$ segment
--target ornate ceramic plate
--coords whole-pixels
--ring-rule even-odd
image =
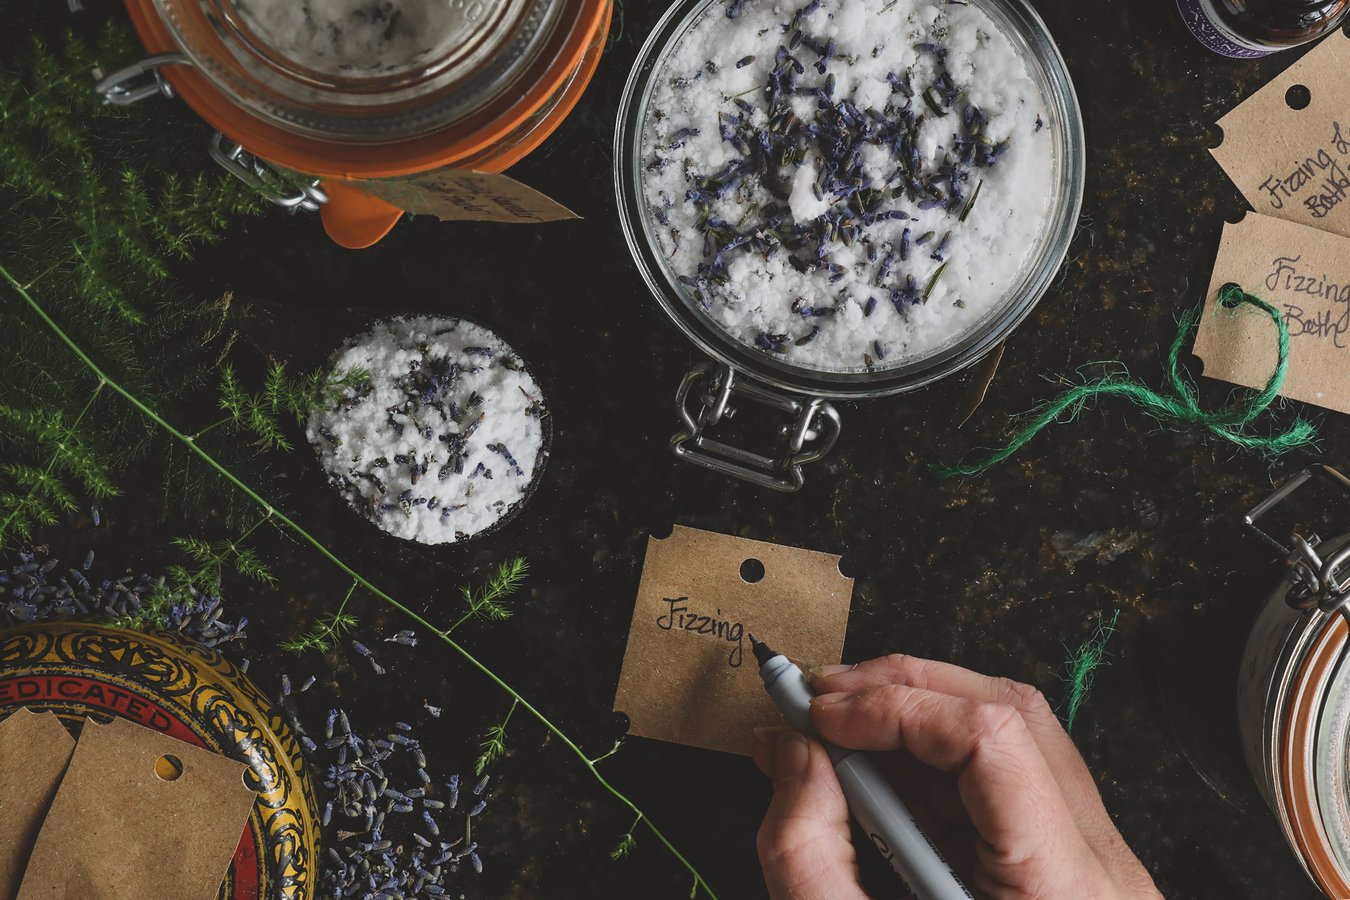
[[[104,722],[119,716],[250,765],[250,784],[259,797],[219,893],[220,900],[308,900],[316,891],[320,831],[315,797],[297,739],[263,694],[234,664],[218,652],[165,632],[143,633],[79,623],[52,622],[0,631],[0,721],[23,705],[37,711],[51,710],[75,731],[86,716]]]

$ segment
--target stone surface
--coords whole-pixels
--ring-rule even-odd
[[[1087,196],[1069,264],[1031,318],[1015,333],[984,406],[961,428],[951,418],[970,386],[959,378],[906,397],[843,405],[844,434],[833,457],[810,470],[804,492],[783,497],[678,463],[669,452],[675,386],[699,355],[665,318],[639,277],[618,227],[612,184],[612,122],[628,67],[663,7],[628,0],[596,81],[562,131],[511,173],[581,213],[585,221],[533,227],[405,221],[377,248],[353,253],[328,244],[315,221],[274,216],[248,224],[202,254],[201,287],[233,289],[270,312],[251,337],[261,349],[311,365],[372,314],[419,311],[468,316],[494,328],[534,366],[556,421],[553,456],[537,496],[509,529],[469,546],[435,550],[407,546],[355,519],[301,451],[292,456],[294,493],[287,504],[344,558],[438,622],[456,615],[454,589],[473,572],[520,552],[535,570],[517,619],[489,627],[469,625],[458,636],[595,756],[607,750],[622,728],[610,711],[646,535],[673,522],[840,553],[858,580],[845,658],[860,661],[892,650],[934,657],[1033,683],[1058,703],[1066,650],[1091,634],[1097,617],[1120,610],[1120,629],[1075,734],[1119,826],[1169,897],[1315,897],[1241,765],[1233,715],[1235,669],[1248,624],[1279,564],[1237,526],[1240,513],[1309,456],[1269,462],[1192,431],[1173,433],[1110,400],[1038,438],[1013,460],[985,476],[941,482],[926,469],[1003,439],[1010,418],[1110,360],[1157,387],[1178,312],[1201,301],[1223,221],[1239,217],[1245,204],[1206,151],[1218,136],[1211,123],[1294,58],[1294,53],[1251,64],[1213,57],[1192,41],[1165,0],[1143,3],[1036,0],[1069,62],[1084,108],[1089,149]],[[517,711],[494,805],[481,824],[487,870],[468,897],[687,897],[688,875],[640,828],[634,858],[613,864],[607,854],[633,819],[542,726]],[[605,777],[636,800],[726,899],[764,896],[753,844],[768,787],[746,760],[635,740],[601,767]],[[413,654],[381,653],[399,665],[379,680],[354,656],[339,675],[358,684],[346,707],[374,718],[425,696],[448,711],[435,727],[464,755],[444,765],[468,766],[479,732],[510,705],[487,680],[428,641]],[[291,628],[336,605],[348,583],[298,548],[286,581],[290,602],[244,597],[232,608],[260,621],[253,634]],[[1346,464],[1346,419],[1316,412],[1328,462]],[[272,678],[324,665],[269,657],[253,673]],[[404,624],[356,598],[365,626],[390,633]],[[897,887],[862,850],[876,896],[895,896]],[[1230,388],[1202,382],[1204,402],[1222,404]]]

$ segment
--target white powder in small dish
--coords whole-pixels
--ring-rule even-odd
[[[468,539],[495,525],[528,497],[546,461],[544,418],[547,414],[540,389],[511,348],[492,333],[472,323],[450,318],[420,317],[383,321],[339,351],[332,360],[332,372],[368,371],[368,382],[345,390],[337,405],[311,411],[306,433],[326,474],[355,510],[392,535],[429,544],[444,544]]]
[[[1055,167],[1049,105],[1013,42],[973,0],[802,0],[716,0],[686,31],[657,74],[646,112],[643,140],[644,190],[653,235],[692,305],[738,341],[798,367],[839,372],[882,370],[935,354],[973,332],[998,310],[1029,264],[1050,216]]]

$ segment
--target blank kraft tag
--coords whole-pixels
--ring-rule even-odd
[[[1338,30],[1218,122],[1224,133],[1224,142],[1211,152],[1256,212],[1350,236],[1350,77],[1350,38]]]
[[[76,742],[53,713],[37,714],[21,706],[0,724],[0,900],[12,900],[16,895],[26,866],[43,821],[69,763]]]
[[[89,900],[211,900],[216,897],[256,797],[242,782],[247,766],[119,718],[104,726],[87,720],[68,768],[40,834],[18,896],[19,900],[55,900],[62,897]]]
[[[781,724],[782,718],[765,693],[750,646],[751,632],[778,651],[806,666],[836,663],[841,659],[854,581],[839,572],[839,555],[802,550],[677,526],[669,538],[649,540],[614,708],[629,717],[632,734],[691,746],[749,755],[753,727]]]
[[[1290,333],[1289,370],[1280,395],[1350,414],[1350,380],[1344,376],[1350,359],[1350,238],[1255,214],[1248,214],[1240,224],[1226,224],[1193,352],[1203,360],[1205,376],[1258,389],[1265,386],[1278,360],[1274,325],[1267,315],[1219,308],[1216,298],[1219,287],[1232,281],[1279,309]]]

